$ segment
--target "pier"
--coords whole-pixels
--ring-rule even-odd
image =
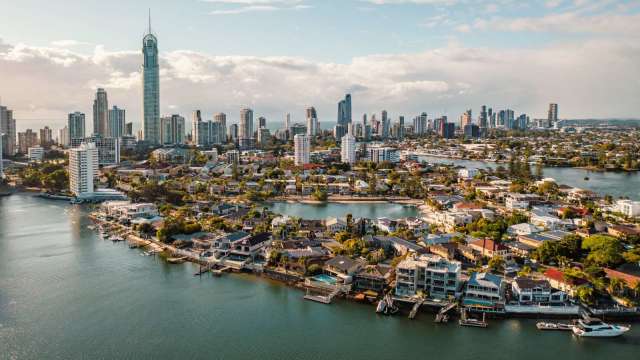
[[[420,307],[424,304],[425,300],[424,298],[419,298],[414,304],[408,316],[409,319],[414,319],[416,316]]]

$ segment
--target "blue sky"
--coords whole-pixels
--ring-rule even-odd
[[[573,0],[523,1],[509,0],[221,0],[103,1],[85,0],[46,1],[26,0],[19,2],[0,0],[3,16],[0,26],[0,66],[0,97],[24,119],[59,119],[75,109],[88,112],[95,87],[105,86],[113,102],[128,108],[131,121],[139,118],[139,43],[146,26],[148,7],[152,12],[152,28],[159,38],[164,67],[161,103],[164,113],[179,112],[187,116],[193,108],[228,112],[233,120],[240,105],[252,106],[260,114],[279,120],[284,112],[303,113],[305,105],[314,105],[328,122],[335,117],[335,104],[345,91],[353,90],[355,113],[387,111],[411,117],[420,111],[457,118],[466,107],[476,110],[482,103],[542,117],[549,102],[560,102],[561,115],[568,117],[637,117],[640,92],[638,74],[640,2],[619,0]],[[54,89],[51,97],[28,91],[29,85],[45,83],[55,89],[65,89],[64,96]]]

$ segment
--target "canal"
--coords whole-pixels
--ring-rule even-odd
[[[419,314],[416,320],[375,315],[373,307],[342,301],[329,305],[304,301],[302,292],[252,275],[225,275],[219,278],[192,276],[195,269],[192,264],[170,265],[156,258],[140,256],[140,251],[99,239],[87,226],[89,222],[84,208],[22,194],[0,199],[0,359],[113,359],[117,358],[170,359],[380,359],[409,358],[537,360],[542,359],[584,360],[609,358],[636,359],[640,350],[640,333],[635,328],[625,337],[606,340],[577,339],[567,333],[536,331],[533,320],[492,320],[488,329],[462,328],[455,324],[434,324],[432,314]]]

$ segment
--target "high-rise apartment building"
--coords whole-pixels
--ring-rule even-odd
[[[251,149],[254,147],[253,114],[253,110],[248,108],[244,108],[240,111],[239,134],[238,133],[239,141],[239,146],[241,150]]]
[[[558,119],[558,105],[555,103],[551,103],[550,105],[549,103],[548,118],[548,127],[552,127],[557,123]]]
[[[38,145],[38,134],[31,129],[27,129],[26,131],[18,133],[18,148],[20,153],[27,155],[29,147],[34,147]]]
[[[305,112],[306,112],[307,131],[307,135],[312,136],[316,136],[319,134],[317,113],[315,108],[313,107],[308,107]]]
[[[94,180],[98,174],[98,150],[94,143],[83,143],[80,146],[69,151],[69,177],[70,191],[77,196],[88,193],[94,193]]]
[[[0,106],[0,137],[2,137],[2,152],[5,156],[9,155],[10,156],[14,155],[16,151],[16,122],[13,116],[13,111],[4,106]]]
[[[219,143],[226,143],[227,141],[227,131],[226,118],[226,114],[221,112],[214,114],[214,123],[218,123],[219,128],[219,132],[218,136],[219,140]]]
[[[472,123],[472,110],[470,109],[466,111],[465,112],[461,117],[460,124],[461,128],[465,128],[465,126],[473,124]]]
[[[301,166],[309,163],[310,159],[310,147],[311,145],[310,141],[310,137],[305,134],[298,134],[294,136],[294,164],[297,166]]]
[[[426,112],[424,112],[418,116],[414,118],[413,123],[413,130],[415,135],[419,136],[423,135],[427,133],[427,119],[428,117]]]
[[[151,31],[151,22],[149,19],[149,28],[147,33],[143,38],[142,54],[143,54],[142,76],[143,100],[143,125],[142,130],[143,140],[151,144],[158,144],[161,142],[160,131],[160,92],[158,48],[158,41],[155,35]]]
[[[185,118],[179,115],[175,114],[173,115],[161,118],[161,141],[163,145],[176,145],[185,143]]]
[[[85,133],[85,114],[80,112],[76,112],[68,114],[68,125],[67,123],[69,134],[69,139],[82,139],[86,136]]]
[[[68,126],[66,126],[58,130],[58,138],[57,142],[59,146],[66,147],[68,147],[70,142],[69,141],[69,130]]]
[[[121,147],[121,138],[105,137],[98,135],[92,135],[92,136],[85,138],[70,139],[70,148],[77,148],[85,144],[92,143],[98,149],[98,165],[114,165],[120,163]]]
[[[382,110],[381,115],[381,130],[379,135],[380,135],[383,140],[388,138],[389,137],[390,121],[388,117],[388,114],[386,110]]]
[[[191,133],[191,140],[194,145],[204,145],[203,142],[202,136],[200,131],[202,126],[202,119],[200,110],[194,110],[192,114]]]
[[[108,137],[122,137],[125,133],[126,114],[124,109],[122,109],[114,105],[109,111],[108,116]]]
[[[342,137],[341,144],[341,162],[343,163],[354,164],[356,161],[356,141],[355,137],[351,134],[347,134]]]
[[[50,126],[45,126],[44,128],[39,130],[40,139],[39,140],[40,146],[44,148],[47,148],[53,145],[53,132],[51,128],[48,127]]]
[[[337,124],[342,125],[346,127],[347,124],[352,122],[352,114],[351,95],[346,93],[345,99],[340,101],[338,104]]]
[[[110,136],[108,126],[108,120],[109,114],[107,92],[102,88],[98,88],[96,94],[93,104],[93,134],[98,134],[102,136]]]

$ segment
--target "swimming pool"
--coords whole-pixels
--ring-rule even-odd
[[[334,285],[337,283],[337,279],[335,277],[325,274],[320,274],[312,277],[312,279],[316,281],[323,282],[330,285]]]

